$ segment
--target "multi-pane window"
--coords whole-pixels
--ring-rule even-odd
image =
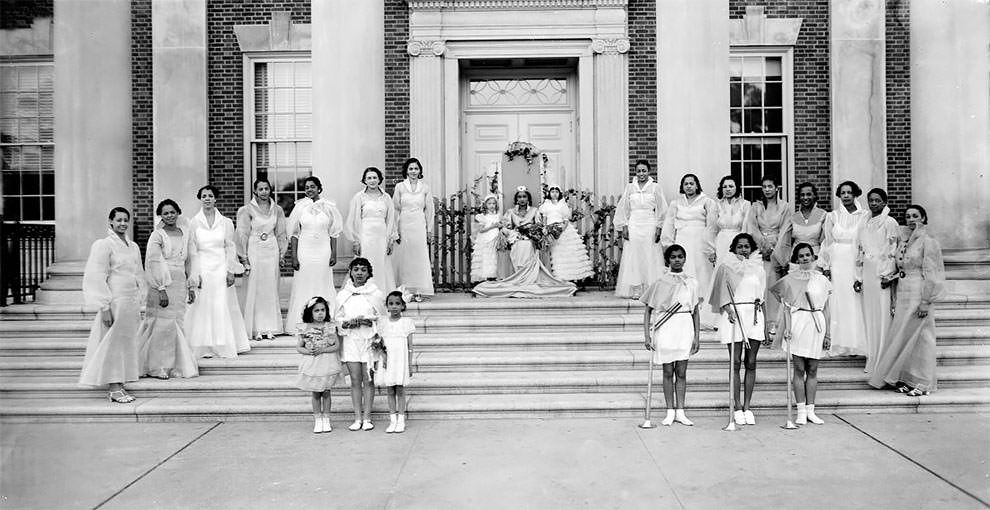
[[[739,180],[744,197],[749,200],[757,200],[761,195],[761,181],[764,176],[774,177],[782,186],[781,190],[785,199],[790,189],[788,163],[790,159],[788,145],[791,139],[791,109],[785,57],[781,55],[746,53],[734,53],[730,58],[730,150],[731,174]]]
[[[247,122],[247,135],[251,182],[260,177],[266,178],[272,183],[277,202],[288,215],[297,199],[303,197],[303,180],[312,174],[312,96],[311,63],[308,57],[286,57],[280,58],[249,59],[250,76],[246,104],[251,105]]]
[[[0,150],[2,154],[2,190],[3,203],[2,214],[5,219],[29,222],[53,222],[55,218],[54,181],[54,118],[53,95],[54,68],[52,61],[36,62],[0,62]]]

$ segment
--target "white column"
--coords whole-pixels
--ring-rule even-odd
[[[946,2],[924,1],[912,3],[910,9],[912,190],[913,201],[925,207],[930,217],[930,230],[948,248],[990,248],[990,93],[990,3],[974,0],[960,0]]]
[[[729,173],[729,30],[728,0],[657,0],[658,166],[659,180],[668,199],[676,198],[680,177],[686,173],[697,173],[704,188],[713,195],[719,179]]]
[[[384,171],[385,154],[384,61],[384,0],[321,0],[312,2],[313,142],[313,172],[324,184],[324,197],[335,200],[344,214],[352,195],[359,190],[361,174],[364,168],[374,165]],[[339,243],[340,248],[346,247],[348,243]]]
[[[208,181],[207,146],[207,55],[206,0],[152,0],[153,133],[154,204],[167,197],[178,202],[188,217],[199,208],[194,192]],[[228,200],[239,201],[241,197],[227,197]]]
[[[131,46],[130,3],[113,0],[56,0],[54,4],[55,126],[56,262],[50,270],[52,277],[38,294],[39,303],[78,302],[81,298],[79,276],[93,240],[106,236],[108,211],[116,205],[132,209],[131,126]],[[76,291],[63,294],[60,290]]]
[[[429,41],[411,40],[407,46],[407,51],[411,57],[410,68],[410,157],[417,157],[423,165],[426,181],[435,194],[444,197],[444,173],[444,108],[444,42],[439,40]]]
[[[628,39],[621,38],[609,40],[599,39],[593,41],[591,47],[594,53],[595,150],[596,174],[595,190],[600,196],[620,195],[627,180],[628,162],[628,59],[626,54],[630,48]]]
[[[833,188],[843,181],[853,180],[865,191],[873,187],[886,187],[886,162],[885,0],[831,0],[830,5],[831,35],[830,67],[831,71],[832,163]]]

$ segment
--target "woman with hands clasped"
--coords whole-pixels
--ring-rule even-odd
[[[365,188],[356,193],[351,201],[347,218],[344,228],[344,236],[352,242],[352,248],[355,256],[367,259],[376,274],[375,282],[380,289],[395,289],[394,269],[391,257],[395,242],[399,236],[396,226],[396,214],[392,198],[382,188],[384,177],[380,170],[374,167],[367,167],[364,172],[361,181]]]

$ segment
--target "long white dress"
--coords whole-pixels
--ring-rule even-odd
[[[716,203],[705,194],[701,193],[689,202],[682,194],[666,210],[661,242],[665,246],[678,244],[684,247],[687,255],[683,271],[696,277],[704,298],[708,299],[705,294],[710,287],[714,268],[708,257],[714,250],[714,243],[710,235],[716,216]],[[699,315],[703,326],[712,327],[715,323],[718,316],[702,305]]]
[[[767,294],[764,300],[766,317],[770,324],[775,324],[778,319],[780,307],[777,298],[772,295],[769,290],[778,279],[778,268],[789,266],[778,264],[774,252],[781,233],[784,229],[790,215],[791,209],[789,203],[778,199],[768,207],[761,201],[754,202],[751,209],[749,226],[747,230],[754,236],[761,254],[770,253],[769,257],[764,256],[764,267],[767,277]]]
[[[140,318],[140,311],[146,290],[139,249],[133,241],[120,239],[114,232],[108,230],[108,236],[93,242],[83,275],[83,293],[86,305],[98,307],[100,311],[94,319],[87,342],[85,355],[79,381],[82,386],[101,387],[111,383],[122,383],[137,380],[140,375],[137,334]],[[103,322],[103,315],[108,309],[113,315],[113,324],[108,329]]]
[[[715,240],[716,265],[730,258],[736,257],[728,251],[731,243],[735,236],[748,229],[751,221],[751,203],[744,199],[738,197],[732,200],[721,199],[716,202],[716,216],[711,235]],[[751,247],[755,250],[759,247]]]
[[[504,217],[510,225],[505,229],[508,240],[512,243],[510,251],[510,256],[514,272],[528,265],[534,259],[539,256],[531,240],[527,237],[518,232],[519,226],[535,223],[537,219],[538,210],[530,205],[523,216],[519,216],[515,208],[510,209],[505,213]]]
[[[226,285],[227,272],[237,273],[242,269],[236,258],[233,222],[216,210],[212,225],[210,225],[201,209],[190,221],[198,256],[199,290],[196,301],[187,308],[184,321],[190,346],[197,357],[209,357],[216,356],[226,358],[236,357],[237,353],[250,350],[248,337],[234,287]]]
[[[343,223],[342,216],[333,202],[327,199],[320,199],[315,202],[305,197],[296,203],[288,223],[289,235],[297,238],[296,253],[300,268],[294,273],[288,311],[285,321],[285,331],[289,332],[296,331],[302,322],[302,312],[307,302],[313,297],[320,296],[327,300],[331,311],[336,307],[336,292],[333,280],[333,270],[329,263],[332,256],[331,238],[338,238],[342,231]]]
[[[548,199],[541,204],[539,211],[543,216],[546,224],[564,224],[563,230],[558,238],[552,241],[550,248],[550,260],[551,272],[559,279],[572,281],[582,280],[594,274],[586,248],[580,237],[570,221],[571,211],[567,203],[563,200],[559,200],[555,203]]]
[[[664,269],[663,249],[660,243],[655,242],[656,228],[662,226],[667,204],[660,187],[651,177],[641,186],[635,180],[627,184],[616,208],[614,224],[618,230],[625,226],[628,230],[629,240],[624,243],[616,284],[615,296],[623,297],[637,297],[660,276]]]
[[[821,359],[824,354],[823,344],[826,331],[824,308],[833,288],[829,280],[816,270],[808,270],[796,269],[775,283],[770,290],[786,309],[790,310],[791,317],[790,324],[790,351],[792,355],[813,359]]]
[[[404,287],[408,293],[424,295],[434,295],[434,289],[427,237],[431,233],[434,221],[434,201],[428,185],[420,180],[414,186],[408,179],[396,184],[394,195],[394,204],[398,214],[398,230],[400,242],[394,246],[392,258],[395,268],[396,285]]]
[[[829,353],[835,355],[843,355],[847,354],[866,355],[868,348],[866,329],[863,313],[862,295],[854,291],[853,286],[855,282],[859,232],[868,218],[869,212],[861,207],[857,200],[855,212],[850,213],[841,204],[834,210],[826,214],[823,228],[824,240],[821,251],[821,264],[823,269],[831,270],[831,280],[834,288],[831,297],[832,344]]]
[[[362,190],[355,194],[351,201],[347,218],[344,228],[344,235],[349,241],[360,243],[360,256],[369,260],[372,266],[373,276],[371,280],[385,293],[395,290],[396,286],[392,256],[387,253],[389,243],[395,241],[398,237],[395,208],[391,197],[383,191],[379,196],[368,195]]]
[[[763,300],[766,292],[766,279],[761,256],[755,251],[748,259],[740,259],[734,255],[720,264],[713,279],[711,293],[708,300],[713,312],[720,313],[718,324],[720,342],[724,344],[742,342],[744,337],[753,340],[764,340],[766,336],[763,310],[755,306],[755,300]],[[735,323],[730,323],[728,319],[729,315],[723,308],[727,303],[738,315]],[[732,287],[733,300],[728,291],[728,286]]]
[[[279,299],[280,261],[287,249],[286,221],[283,210],[274,201],[270,201],[267,213],[262,208],[255,197],[250,203],[240,208],[237,213],[237,244],[238,256],[248,261],[251,271],[248,276],[243,310],[246,330],[252,338],[257,338],[264,334],[276,334],[282,332],[282,319]]]
[[[502,218],[496,213],[486,213],[474,216],[477,233],[473,245],[471,269],[471,281],[479,282],[498,277],[498,254],[496,242],[500,232],[498,225]],[[481,233],[480,228],[488,228],[490,229]]]
[[[872,372],[883,349],[883,343],[892,320],[891,307],[891,288],[881,288],[881,277],[889,277],[897,272],[896,259],[899,237],[899,227],[895,219],[889,217],[889,208],[885,207],[878,216],[869,218],[859,231],[858,245],[859,249],[856,264],[856,279],[862,282],[862,304],[868,344],[867,355],[866,372]]]
[[[655,324],[670,308],[679,303],[682,307],[671,316],[661,327],[652,330],[651,334],[655,348],[652,360],[654,364],[664,364],[688,359],[693,343],[695,333],[692,312],[702,299],[700,295],[696,278],[683,272],[677,273],[666,270],[659,279],[651,284],[643,294],[641,302],[653,309],[651,316],[651,324]]]
[[[183,331],[183,324],[189,283],[195,281],[194,261],[197,256],[196,247],[188,224],[178,225],[181,236],[170,235],[164,228],[156,228],[149,237],[146,252],[146,276],[149,289],[145,317],[138,332],[142,375],[159,375],[163,372],[172,377],[194,377],[198,375],[196,360]],[[168,306],[161,308],[159,294],[162,289],[167,292]]]

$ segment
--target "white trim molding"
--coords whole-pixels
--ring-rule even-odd
[[[740,19],[729,19],[729,26],[730,46],[792,46],[796,45],[803,19],[799,18],[768,18],[765,14],[765,8],[761,6],[747,6],[745,16]]]
[[[590,9],[606,7],[616,7],[625,8],[628,0],[409,0],[408,4],[411,11],[455,9],[462,10],[526,9]]]
[[[235,25],[234,30],[241,52],[298,51],[312,51],[311,24],[291,24],[291,12],[272,12],[272,22],[262,25]]]

